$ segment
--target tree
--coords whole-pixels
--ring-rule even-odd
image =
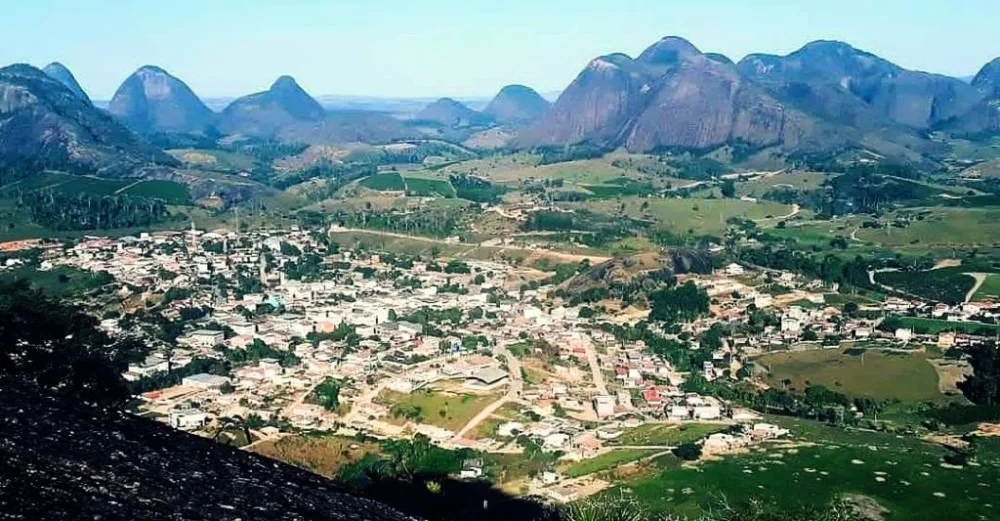
[[[119,406],[130,397],[123,375],[129,359],[134,359],[144,354],[144,347],[128,341],[115,341],[97,327],[97,319],[51,300],[38,290],[32,289],[24,280],[0,281],[0,336],[0,379],[18,382],[89,404]]]
[[[652,308],[650,314],[650,319],[673,323],[683,321],[691,321],[709,312],[709,298],[705,290],[695,285],[693,281],[689,281],[683,285],[675,288],[668,288],[655,292],[651,296]]]
[[[693,461],[697,460],[701,457],[702,451],[701,446],[693,443],[687,443],[679,446],[673,451],[674,455],[680,459],[686,461]]]
[[[731,179],[726,179],[723,183],[721,187],[721,192],[723,197],[730,198],[734,198],[736,195],[736,187],[734,181]]]

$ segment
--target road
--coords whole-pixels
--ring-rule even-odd
[[[976,293],[985,282],[989,274],[985,273],[965,273],[965,275],[969,275],[975,279],[975,284],[966,295],[964,301],[966,303],[970,302]]]
[[[506,394],[486,407],[474,417],[461,429],[455,435],[453,440],[459,440],[493,414],[501,407],[508,402],[518,400],[523,390],[523,382],[520,361],[504,346],[498,344],[493,347],[493,352],[502,356],[506,359],[509,375],[509,388]]]
[[[595,346],[593,344],[593,340],[587,339],[585,346],[585,351],[591,371],[594,384],[597,388],[599,394],[604,395],[608,394],[607,388],[604,379],[604,375],[601,369]]]

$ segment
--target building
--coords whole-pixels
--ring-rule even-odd
[[[605,418],[614,414],[615,400],[611,395],[599,395],[594,397],[592,401],[595,412],[599,418]]]
[[[203,389],[217,389],[230,382],[229,378],[221,376],[204,373],[201,373],[183,378],[181,383],[185,386],[202,388]]]
[[[203,428],[207,424],[208,418],[207,414],[197,409],[192,408],[174,410],[170,414],[170,425],[175,428],[185,430],[191,430]]]
[[[222,331],[208,330],[196,330],[191,333],[182,339],[178,339],[179,342],[199,347],[212,347],[219,344],[222,344],[224,340],[224,335]]]

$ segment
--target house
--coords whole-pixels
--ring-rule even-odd
[[[956,334],[953,332],[943,332],[938,335],[937,342],[937,347],[944,349],[950,349],[955,345],[956,341]]]
[[[703,420],[713,420],[721,418],[721,409],[717,406],[699,406],[693,408],[693,415],[694,419]]]
[[[905,342],[909,342],[913,337],[913,330],[908,328],[897,328],[894,334],[896,339]]]
[[[460,470],[459,477],[462,479],[477,479],[483,476],[483,461],[480,459],[466,459],[463,463],[462,469]]]
[[[740,265],[736,263],[731,263],[725,267],[725,274],[728,276],[737,276],[745,274],[745,269]]]
[[[179,338],[177,343],[182,343],[197,347],[212,347],[223,343],[224,339],[224,334],[222,331],[208,330],[195,330],[185,337]]]
[[[615,399],[609,395],[598,395],[593,398],[593,405],[596,413],[599,418],[604,418],[614,414]]]
[[[210,389],[217,389],[230,382],[229,378],[221,376],[204,373],[201,373],[183,378],[181,382],[183,386],[195,387],[207,390]]]
[[[186,408],[177,410],[171,411],[170,416],[170,425],[176,429],[191,430],[203,428],[207,424],[208,418],[207,414],[195,408]]]

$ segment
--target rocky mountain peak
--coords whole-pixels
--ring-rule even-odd
[[[43,70],[44,73],[56,80],[67,88],[78,97],[91,105],[91,100],[79,84],[68,68],[59,62],[54,62],[47,65]]]
[[[184,82],[157,66],[147,65],[140,68],[127,79],[116,92],[108,107],[109,112],[135,131],[142,133],[167,132],[172,133],[200,132],[213,123],[214,114]]]

